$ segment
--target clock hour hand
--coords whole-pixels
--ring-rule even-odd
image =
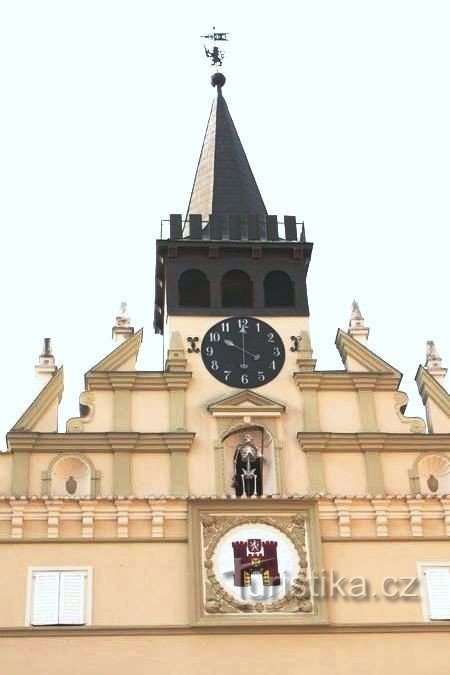
[[[252,357],[254,360],[258,360],[261,358],[259,354],[254,354],[243,348],[235,344],[230,340],[225,338],[224,342],[227,346],[236,348]]]

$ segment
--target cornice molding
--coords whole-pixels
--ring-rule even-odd
[[[362,390],[381,391],[396,391],[399,383],[399,377],[395,373],[389,372],[358,372],[336,371],[314,371],[312,372],[294,372],[294,378],[295,384],[301,391],[308,390],[337,391],[358,391]]]
[[[37,452],[58,452],[65,453],[73,451],[93,453],[100,452],[148,452],[153,453],[189,452],[196,433],[185,432],[142,433],[128,432],[101,432],[63,433],[10,432],[7,436],[9,448],[14,452],[28,451]]]
[[[415,378],[422,401],[425,405],[429,397],[439,408],[442,412],[450,418],[450,395],[442,385],[421,365],[418,370]]]
[[[137,537],[117,538],[106,537],[104,538],[42,538],[22,539],[0,538],[0,546],[3,544],[26,544],[87,544],[162,544],[188,544],[188,537]]]
[[[370,450],[385,452],[407,452],[448,451],[450,444],[450,434],[401,433],[397,434],[387,433],[335,433],[313,432],[297,432],[297,439],[302,449],[306,452],[362,452]]]
[[[448,545],[449,541],[449,537],[443,536],[424,536],[420,537],[414,536],[391,536],[389,535],[384,537],[368,536],[367,537],[361,536],[354,536],[346,538],[335,536],[324,536],[321,538],[322,542],[327,543],[374,543],[387,544],[407,542],[415,542],[422,545],[429,542],[444,542]]]
[[[86,375],[86,388],[90,391],[124,389],[131,391],[154,391],[179,389],[186,390],[192,377],[192,373],[183,371],[176,372],[170,371],[90,371]]]
[[[10,432],[31,431],[46,412],[52,403],[57,403],[57,406],[61,400],[64,388],[64,371],[62,365],[38,394],[31,404],[15,424],[12,428]]]
[[[304,624],[270,624],[206,625],[189,625],[128,626],[36,627],[0,627],[0,638],[15,637],[20,638],[67,637],[126,636],[184,636],[188,635],[279,634],[328,634],[332,635],[343,634],[386,634],[419,633],[423,634],[434,633],[450,633],[450,622],[445,621],[410,623],[403,622],[395,623],[356,623],[334,624],[326,623]]]

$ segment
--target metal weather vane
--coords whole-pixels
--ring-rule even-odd
[[[216,66],[221,66],[224,56],[224,52],[215,44],[210,50],[205,44],[204,47],[206,56],[211,59],[211,65]],[[200,36],[205,39],[209,40],[214,43],[224,41],[228,41],[229,37],[229,33],[223,32],[217,32],[213,26],[212,33],[205,35]]]

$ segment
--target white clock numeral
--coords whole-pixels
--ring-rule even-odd
[[[248,384],[248,376],[247,374],[243,374],[242,376],[241,374],[241,383],[244,384]]]
[[[281,353],[279,347],[274,347],[273,350],[273,356],[277,357],[280,356]]]
[[[221,328],[222,332],[228,332],[230,331],[229,322],[222,322],[221,324]]]
[[[228,381],[232,371],[224,371],[225,381]]]
[[[217,361],[215,360],[214,359],[211,363],[211,369],[215,371],[217,371],[219,369],[219,365]]]
[[[276,368],[276,364],[274,359],[270,364],[269,367],[270,368],[273,370],[277,369]]]
[[[269,343],[273,343],[274,341],[274,333],[270,332],[267,335],[267,340]]]
[[[239,319],[238,321],[238,325],[239,329],[244,328],[242,327],[247,328],[248,326],[248,319]]]
[[[258,321],[256,324],[256,329],[259,334],[260,332],[260,324]]]
[[[209,335],[211,343],[212,342],[220,342],[221,338],[220,333],[218,332],[211,332]]]
[[[212,356],[214,354],[214,350],[213,347],[209,346],[207,347],[206,348],[206,355],[208,356]]]
[[[257,375],[258,379],[259,382],[265,381],[265,376],[263,371],[258,371]]]

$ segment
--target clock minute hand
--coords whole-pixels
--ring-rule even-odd
[[[240,365],[241,368],[246,369],[249,367],[246,363],[245,358],[245,351],[246,353],[245,346],[245,336],[246,330],[244,326],[243,325],[239,332],[241,333],[242,337],[242,344],[241,348],[242,352],[242,362]]]
[[[259,360],[260,358],[260,354],[254,354],[243,348],[235,344],[230,340],[225,338],[224,342],[227,346],[236,348],[237,349],[244,352],[249,355],[255,360]]]

